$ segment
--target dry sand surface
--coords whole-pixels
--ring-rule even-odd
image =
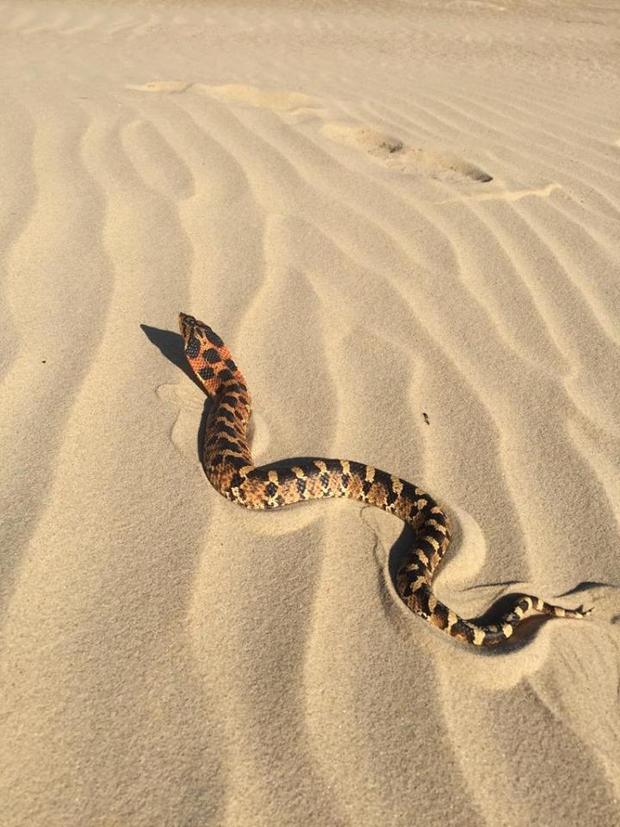
[[[3,2],[0,6],[0,226],[1,562],[0,821],[3,827],[210,825],[611,825],[620,823],[620,6],[614,2],[259,2],[249,3]],[[445,506],[456,532],[435,588],[439,597],[466,617],[481,614],[506,592],[529,591],[567,606],[594,605],[592,618],[535,623],[515,644],[487,652],[455,642],[408,612],[393,590],[393,557],[411,538],[396,519],[361,504],[329,500],[268,514],[245,511],[219,497],[204,477],[196,446],[204,398],[183,370],[175,317],[180,309],[204,319],[225,339],[247,377],[255,407],[253,444],[256,462],[316,454],[365,461],[421,484]]]

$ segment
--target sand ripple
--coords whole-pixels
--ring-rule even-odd
[[[16,825],[545,824],[619,822],[619,652],[620,367],[619,282],[620,162],[617,118],[608,103],[618,98],[617,13],[583,3],[569,8],[476,2],[408,4],[308,5],[3,3],[3,96],[0,308],[2,429],[0,776],[4,825]],[[349,456],[389,470],[428,487],[452,515],[456,536],[436,588],[441,598],[466,615],[477,615],[503,594],[524,588],[570,605],[595,602],[596,614],[582,625],[557,620],[533,628],[518,645],[490,655],[460,647],[410,615],[395,596],[390,571],[409,536],[388,516],[350,503],[316,503],[277,514],[245,513],[216,496],[204,478],[196,449],[204,396],[185,374],[174,318],[181,308],[204,318],[224,337],[247,376],[256,407],[254,449],[258,462],[296,455]]]

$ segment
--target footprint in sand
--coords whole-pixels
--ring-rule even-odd
[[[194,84],[196,90],[211,97],[230,104],[242,105],[279,112],[288,112],[292,110],[318,107],[320,103],[318,99],[300,92],[272,89],[262,89],[252,86],[240,84],[229,84],[217,86],[202,84]]]
[[[125,88],[134,91],[169,94],[180,93],[184,92],[194,84],[184,81],[178,81],[174,80],[166,81],[161,80],[159,81],[151,81],[147,83],[139,85],[133,84],[126,84]]]
[[[219,101],[233,105],[270,110],[274,112],[286,113],[304,111],[316,112],[321,103],[317,98],[295,91],[272,89],[266,89],[244,84],[235,84],[213,85],[181,81],[171,80],[167,81],[151,81],[143,85],[128,84],[125,88],[134,91],[169,94],[178,94],[188,92],[207,96]]]
[[[493,180],[492,176],[479,167],[452,153],[427,149],[406,145],[400,139],[373,128],[343,123],[333,122],[324,124],[321,131],[330,140],[356,149],[367,154],[371,158],[385,167],[409,174],[422,174],[436,179],[460,181],[473,181],[479,183],[487,183]]]
[[[232,84],[214,85],[176,80],[154,80],[141,85],[127,84],[125,88],[133,91],[163,94],[181,94],[186,93],[202,95],[229,105],[266,110],[283,115],[291,124],[318,118],[323,120],[321,131],[329,139],[362,152],[385,167],[411,175],[425,175],[431,178],[457,182],[487,183],[493,180],[492,176],[478,166],[452,153],[406,145],[403,141],[379,130],[370,127],[348,123],[324,121],[328,114],[321,99],[300,92],[277,89],[267,89],[245,84]]]

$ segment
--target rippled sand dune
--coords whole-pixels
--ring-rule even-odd
[[[620,75],[617,50],[620,10],[591,2],[243,3],[19,2],[1,2],[0,257],[0,490],[0,820],[5,827],[71,825],[609,825],[620,822]],[[253,447],[257,463],[293,456],[340,456],[374,464],[426,487],[446,509],[456,530],[435,591],[463,616],[479,616],[505,594],[523,590],[568,606],[595,606],[590,619],[533,624],[509,646],[487,653],[455,642],[408,612],[394,591],[393,559],[411,538],[396,519],[353,502],[319,502],[275,513],[246,512],[219,497],[204,478],[196,445],[205,399],[185,371],[175,317],[180,309],[206,320],[226,341],[247,377],[255,407]]]

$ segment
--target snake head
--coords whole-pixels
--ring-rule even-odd
[[[201,324],[193,316],[180,312],[179,315],[179,326],[181,334],[184,340],[184,344],[186,349],[190,340],[194,334],[194,330]]]
[[[184,352],[190,366],[208,395],[212,396],[218,393],[226,383],[243,381],[230,354],[228,349],[221,339],[209,326],[190,315],[180,312],[179,317],[179,327],[184,340]]]
[[[187,357],[190,361],[198,356],[201,351],[211,349],[217,352],[218,356],[223,360],[230,358],[230,354],[228,350],[221,339],[209,326],[190,315],[180,312],[179,315],[179,326],[184,342],[185,352]]]
[[[205,348],[213,348],[226,358],[230,358],[230,354],[221,338],[206,324],[198,320],[191,315],[179,312],[179,327],[184,340],[186,353],[190,351],[188,358],[191,358],[194,349],[198,346]]]

